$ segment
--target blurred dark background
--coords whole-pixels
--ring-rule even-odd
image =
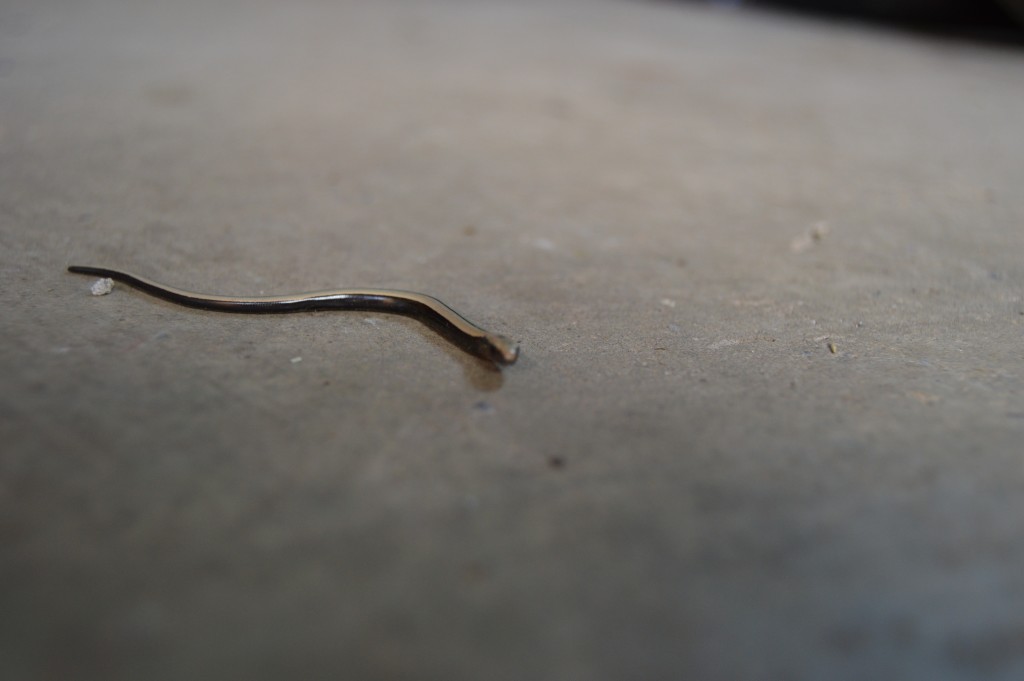
[[[907,29],[941,33],[955,36],[1012,43],[1024,43],[1024,0],[754,0],[702,0],[709,4],[730,7],[755,7],[788,10],[824,16],[882,23]]]
[[[1020,0],[788,0],[712,0],[714,4],[739,5],[763,5],[785,7],[821,12],[863,16],[888,20],[928,23],[966,22],[993,25],[1010,25],[1015,19],[1024,21],[1024,1]]]

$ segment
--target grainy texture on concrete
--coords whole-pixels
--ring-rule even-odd
[[[8,0],[0,11],[0,679],[124,679],[1021,679],[1024,662],[1024,52],[774,16],[644,2],[199,2]],[[521,340],[522,361],[502,374],[488,369],[411,320],[357,313],[248,318],[177,308],[119,286],[107,297],[90,296],[91,279],[63,272],[70,263],[122,266],[184,288],[241,295],[374,285],[432,292],[487,328]]]

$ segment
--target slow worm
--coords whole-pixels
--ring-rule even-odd
[[[499,365],[512,365],[518,357],[518,346],[502,336],[488,332],[467,320],[437,298],[420,293],[380,289],[348,289],[275,296],[241,297],[200,294],[167,286],[131,273],[105,268],[86,266],[69,266],[69,272],[113,279],[151,295],[180,305],[207,310],[238,313],[276,313],[329,310],[382,312],[406,316],[418,320],[466,352]]]

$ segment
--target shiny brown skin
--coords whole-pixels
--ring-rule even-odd
[[[279,313],[326,310],[361,311],[390,313],[417,319],[466,352],[499,365],[512,365],[518,357],[518,346],[502,336],[490,333],[473,324],[436,298],[421,293],[380,289],[348,289],[275,296],[237,297],[201,294],[170,287],[130,273],[106,268],[86,266],[69,266],[69,272],[109,278],[159,298],[181,305],[201,309],[237,313]]]

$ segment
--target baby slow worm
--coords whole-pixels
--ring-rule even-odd
[[[281,313],[303,311],[334,310],[380,312],[400,315],[417,319],[466,352],[499,365],[512,365],[518,357],[518,346],[502,336],[490,333],[470,322],[436,298],[421,293],[380,289],[348,289],[275,296],[241,297],[200,294],[170,287],[130,273],[105,268],[86,266],[69,266],[69,272],[113,279],[151,295],[180,305],[207,310],[240,313]]]

